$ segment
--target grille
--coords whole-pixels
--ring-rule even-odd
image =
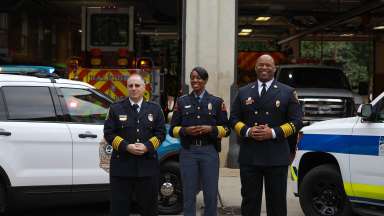
[[[302,108],[304,116],[303,121],[318,121],[352,116],[353,110],[353,101],[349,98],[299,98]]]

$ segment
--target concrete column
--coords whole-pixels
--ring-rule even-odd
[[[382,92],[384,91],[384,81],[383,83],[384,77],[384,62],[382,58],[383,58],[384,54],[384,36],[380,36],[382,37],[377,37],[375,41],[375,54],[374,52],[375,59],[373,81],[373,98],[377,96]]]
[[[190,85],[189,75],[193,67],[200,66],[206,68],[209,74],[209,80],[206,87],[209,92],[224,99],[228,112],[230,103],[230,88],[234,81],[235,58],[236,44],[235,42],[236,38],[236,0],[185,0],[185,41],[184,39],[185,47],[185,84]],[[220,156],[221,160],[221,166],[225,166],[226,156],[228,152],[228,139],[223,139],[222,144],[222,151]]]

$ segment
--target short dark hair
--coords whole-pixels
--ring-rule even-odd
[[[202,67],[198,66],[194,68],[193,68],[191,72],[192,73],[194,71],[196,71],[201,79],[206,80],[208,80],[208,73],[206,69]]]

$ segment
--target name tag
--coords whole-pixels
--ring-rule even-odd
[[[119,115],[119,120],[122,121],[127,121],[127,115]]]

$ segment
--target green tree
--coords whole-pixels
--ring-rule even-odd
[[[371,76],[371,71],[369,65],[372,57],[373,47],[371,42],[367,41],[301,41],[300,52],[301,58],[318,60],[323,63],[327,62],[331,62],[337,65],[342,66],[345,73],[349,80],[352,87],[354,91],[357,91],[359,82],[368,82]]]

